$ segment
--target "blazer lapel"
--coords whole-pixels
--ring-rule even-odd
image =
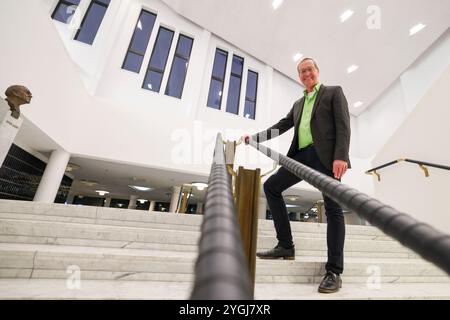
[[[304,97],[299,101],[298,110],[297,114],[295,114],[294,124],[296,128],[298,128],[302,114],[303,110],[304,102]]]
[[[313,119],[319,103],[321,98],[323,94],[326,89],[327,88],[323,85],[321,85],[314,104],[312,112],[311,119]]]

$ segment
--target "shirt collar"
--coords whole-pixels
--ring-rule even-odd
[[[315,95],[319,90],[321,85],[322,84],[318,83],[314,86],[314,91],[313,91]],[[306,89],[304,91],[304,96],[307,97],[308,95],[308,93]]]

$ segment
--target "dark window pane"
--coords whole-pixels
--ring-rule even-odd
[[[173,61],[172,65],[172,69],[169,78],[165,94],[177,98],[181,98],[184,84],[188,68],[191,50],[192,49],[193,39],[192,39],[180,34],[176,50],[176,54]]]
[[[70,20],[75,12],[78,6],[80,0],[74,0],[72,1],[68,1],[68,3],[64,3],[60,1],[56,7],[54,13],[53,11],[52,17],[53,19],[61,22],[66,23],[70,22]]]
[[[191,51],[193,42],[193,39],[187,37],[182,35],[180,35],[179,42],[177,46],[176,53],[181,56],[189,59]]]
[[[124,69],[138,73],[139,73],[142,64],[143,58],[143,56],[135,54],[131,52],[128,52],[124,62],[123,69]]]
[[[157,16],[153,14],[144,10],[142,10],[135,29],[130,45],[129,49],[122,68],[127,70],[139,73],[145,52],[147,48],[148,44],[153,28],[156,17]]]
[[[243,58],[237,56],[233,56],[232,71],[231,70],[232,74],[234,74],[240,76],[242,76],[242,72],[243,68],[244,60]]]
[[[95,0],[102,3],[108,6],[110,4],[110,0]]]
[[[164,71],[170,49],[174,33],[173,31],[166,29],[161,27],[159,31],[155,45],[152,54],[150,61],[150,67],[158,69]]]
[[[173,63],[171,72],[167,86],[165,94],[177,98],[181,98],[184,83],[187,71],[188,63],[185,59],[182,59],[178,57],[175,57]]]
[[[156,18],[156,15],[153,14],[146,11],[142,11],[136,26],[135,30],[130,47],[134,50],[141,52],[144,55],[148,45],[149,39],[151,35]]]
[[[225,76],[226,66],[228,53],[219,49],[216,50],[212,76],[219,79],[224,80]]]
[[[246,99],[244,113],[244,117],[252,119],[255,119],[256,107],[257,94],[258,78],[258,73],[252,71],[248,71],[247,85],[246,92]]]
[[[82,23],[81,27],[76,36],[75,39],[88,44],[92,44],[94,41],[96,35],[101,24],[107,9],[107,7],[93,2],[90,6]]]
[[[149,90],[157,92],[159,92],[162,80],[163,75],[161,73],[153,71],[148,71],[143,85],[143,88]]]
[[[235,76],[231,76],[230,81],[230,87],[229,85],[227,104],[226,111],[230,113],[238,114],[239,110],[240,88],[241,84],[241,80],[240,78]]]
[[[255,119],[255,110],[256,105],[255,103],[250,101],[247,101],[245,102],[244,117],[252,119]]]
[[[223,85],[223,82],[218,81],[214,79],[211,80],[211,81],[208,99],[207,106],[210,107],[217,109],[220,109],[221,105]]]
[[[258,75],[257,73],[250,71],[248,73],[247,85],[246,94],[246,99],[248,99],[254,101],[256,100],[257,89]]]

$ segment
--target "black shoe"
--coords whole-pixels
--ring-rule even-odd
[[[338,291],[342,286],[342,280],[340,276],[330,271],[327,272],[327,273],[320,284],[318,290],[318,292],[323,293],[334,293]]]
[[[256,254],[258,258],[265,259],[282,259],[280,258],[287,260],[295,260],[295,248],[294,246],[290,248],[285,248],[278,245],[276,247],[270,250],[264,252],[260,252]]]

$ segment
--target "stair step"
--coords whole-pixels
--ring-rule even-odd
[[[0,200],[0,213],[6,213],[31,214],[45,216],[56,216],[102,220],[108,220],[128,222],[135,222],[154,223],[179,225],[200,226],[203,219],[203,215],[165,213],[123,209],[69,205],[59,204],[50,204],[22,201]],[[326,224],[297,222],[293,221],[291,225],[292,232],[322,233],[326,233]],[[351,234],[358,235],[371,235],[385,237],[386,235],[375,227],[370,226],[348,225],[346,227],[347,235]],[[273,220],[258,220],[259,230],[266,230],[273,231]]]
[[[39,240],[44,243],[60,243],[60,237],[63,244],[85,245],[91,240],[100,241],[99,246],[116,247],[127,247],[131,245],[135,248],[146,248],[144,243],[152,243],[197,246],[201,234],[197,231],[169,230],[115,226],[83,224],[75,223],[42,221],[14,220],[1,219],[0,224],[0,234],[5,242],[8,238],[12,242],[16,242],[34,239],[31,237],[44,237]],[[362,240],[356,239],[347,239],[345,246],[345,251],[394,253],[409,254],[413,254],[410,250],[393,241]],[[319,251],[327,251],[326,238],[315,238],[295,237],[294,241],[300,250]],[[258,236],[258,248],[263,250],[274,247],[276,238],[272,236]],[[16,240],[14,236],[20,236]],[[73,239],[82,239],[78,241]]]
[[[57,279],[67,278],[67,268],[74,265],[79,267],[84,279],[103,280],[141,280],[164,281],[192,281],[194,264],[196,257],[194,253],[124,249],[73,247],[42,245],[0,244],[0,278],[52,278]],[[443,272],[429,263],[414,259],[373,259],[347,258],[345,265],[344,280],[348,282],[365,282],[373,274],[374,270],[379,273],[381,282],[449,282],[450,278]],[[325,257],[296,257],[295,261],[273,260],[257,260],[256,272],[257,276],[257,282],[287,282],[316,283],[320,281],[324,273]]]
[[[189,299],[192,288],[190,283],[138,281],[132,281],[82,280],[80,289],[69,289],[66,280],[26,279],[11,280],[7,279],[0,279],[0,300],[11,299],[35,299],[62,300],[66,299],[75,300],[102,300],[130,300],[163,300],[167,299],[184,300]],[[381,284],[380,289],[372,289],[363,284],[349,284],[345,283],[339,292],[332,294],[321,294],[317,292],[317,284],[274,284],[255,284],[255,300],[331,300],[335,299],[342,300],[361,300],[370,299],[395,300],[399,299],[416,300],[431,299],[436,300],[441,299],[450,300],[450,284],[446,283],[428,284],[412,283]]]
[[[81,224],[103,225],[157,229],[165,229],[200,232],[200,225],[189,225],[148,222],[132,221],[128,220],[126,221],[114,219],[104,219],[84,218],[64,216],[44,215],[25,213],[8,213],[0,212],[0,219],[11,220],[20,220],[33,221],[37,222],[42,221],[73,223]],[[385,235],[366,234],[354,234],[350,232],[345,235],[349,239],[369,240],[388,241],[393,241],[392,238]],[[294,229],[292,233],[294,237],[326,238],[326,234],[325,230],[318,230],[324,232],[301,231]],[[258,235],[273,236],[274,238],[276,234],[273,226],[263,227],[259,226]]]

